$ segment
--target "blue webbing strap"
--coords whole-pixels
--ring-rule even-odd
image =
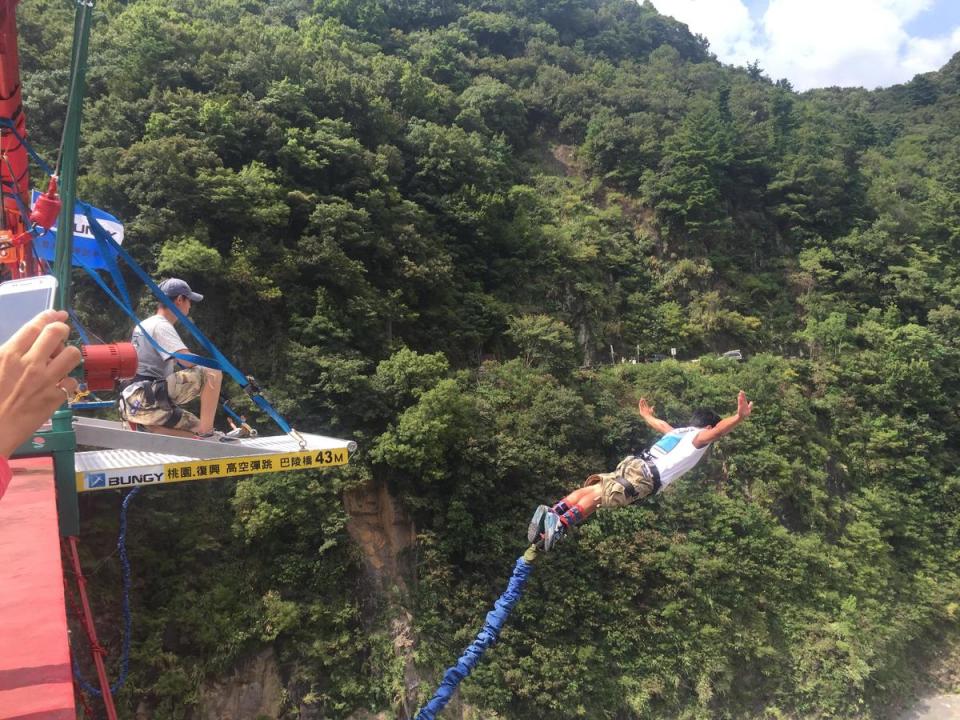
[[[222,407],[226,414],[228,415],[235,421],[242,424],[245,423],[244,418],[237,413],[229,404],[228,400],[222,400]]]
[[[49,263],[47,261],[40,257],[35,244],[31,244],[31,248],[34,258],[37,262],[38,266],[42,268],[45,274],[52,274]],[[33,230],[30,232],[34,232]]]
[[[521,556],[517,561],[507,589],[496,602],[494,609],[487,614],[483,628],[472,643],[468,646],[455,665],[447,669],[441,683],[432,699],[419,711],[413,720],[432,720],[447,704],[460,683],[473,669],[480,660],[485,650],[496,641],[502,628],[512,609],[522,595],[523,589],[534,566]]]
[[[81,204],[95,238],[100,242],[104,259],[107,263],[110,271],[118,285],[124,284],[115,259],[118,255],[150,290],[161,303],[172,312],[187,330],[213,359],[201,358],[197,356],[182,356],[164,351],[167,354],[201,365],[218,368],[229,375],[244,389],[251,388],[251,383],[187,317],[176,306],[137,263],[92,216],[89,205]],[[270,416],[285,433],[292,433],[292,428],[286,421],[259,392],[250,392],[250,396],[254,403]],[[107,288],[97,274],[96,279],[102,287]],[[116,302],[120,302],[114,294],[107,292]],[[123,285],[128,304],[132,305]]]
[[[157,342],[143,327],[136,313],[108,286],[95,269],[90,267],[79,255],[76,260],[81,266],[97,283],[106,294],[128,315],[141,330],[145,339],[160,353],[198,365],[215,369],[221,369],[216,361],[197,355],[173,352],[160,346]]]
[[[91,343],[90,339],[83,325],[72,308],[67,309],[73,325],[77,330],[83,344],[90,345]]]
[[[103,259],[112,278],[118,290],[128,306],[132,309],[134,306],[132,299],[128,291],[125,280],[116,261],[115,254],[106,251],[100,253],[101,258]],[[98,233],[103,233],[108,235],[104,229],[97,222],[95,229],[93,226],[94,221],[90,213],[91,207],[85,204],[82,207],[83,212],[91,223],[95,238],[100,239]]]

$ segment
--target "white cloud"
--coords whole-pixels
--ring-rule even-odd
[[[909,38],[902,63],[905,70],[909,72],[910,76],[940,68],[956,52],[960,49],[960,26],[949,35],[938,39],[918,38]]]
[[[713,52],[720,57],[738,56],[739,51],[752,46],[752,41],[756,28],[748,10],[741,0],[659,0],[654,4],[661,13],[678,19],[687,24],[692,32],[704,35],[709,39]]]
[[[712,49],[722,61],[740,65],[757,60],[768,75],[774,78],[787,77],[798,90],[835,85],[873,88],[907,81],[916,74],[938,69],[960,48],[960,28],[944,28],[943,36],[932,38],[911,37],[904,27],[909,21],[933,6],[932,0],[770,0],[760,23],[754,22],[742,0],[653,0],[660,11],[688,24],[692,30],[710,39]]]

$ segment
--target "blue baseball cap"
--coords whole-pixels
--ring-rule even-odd
[[[185,296],[193,302],[198,302],[203,300],[203,295],[192,291],[189,285],[184,280],[177,278],[171,278],[161,282],[159,286],[166,296],[172,299],[175,299],[180,296]]]

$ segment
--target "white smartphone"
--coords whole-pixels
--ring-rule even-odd
[[[58,283],[56,277],[49,275],[42,275],[34,277],[23,278],[0,283],[0,345],[11,337],[25,324],[42,311],[53,307]]]

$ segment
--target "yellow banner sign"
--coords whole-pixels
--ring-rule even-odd
[[[223,478],[266,473],[305,470],[347,464],[350,455],[345,447],[331,450],[314,450],[181,462],[146,467],[126,468],[76,473],[77,492],[83,492],[190,481]]]

